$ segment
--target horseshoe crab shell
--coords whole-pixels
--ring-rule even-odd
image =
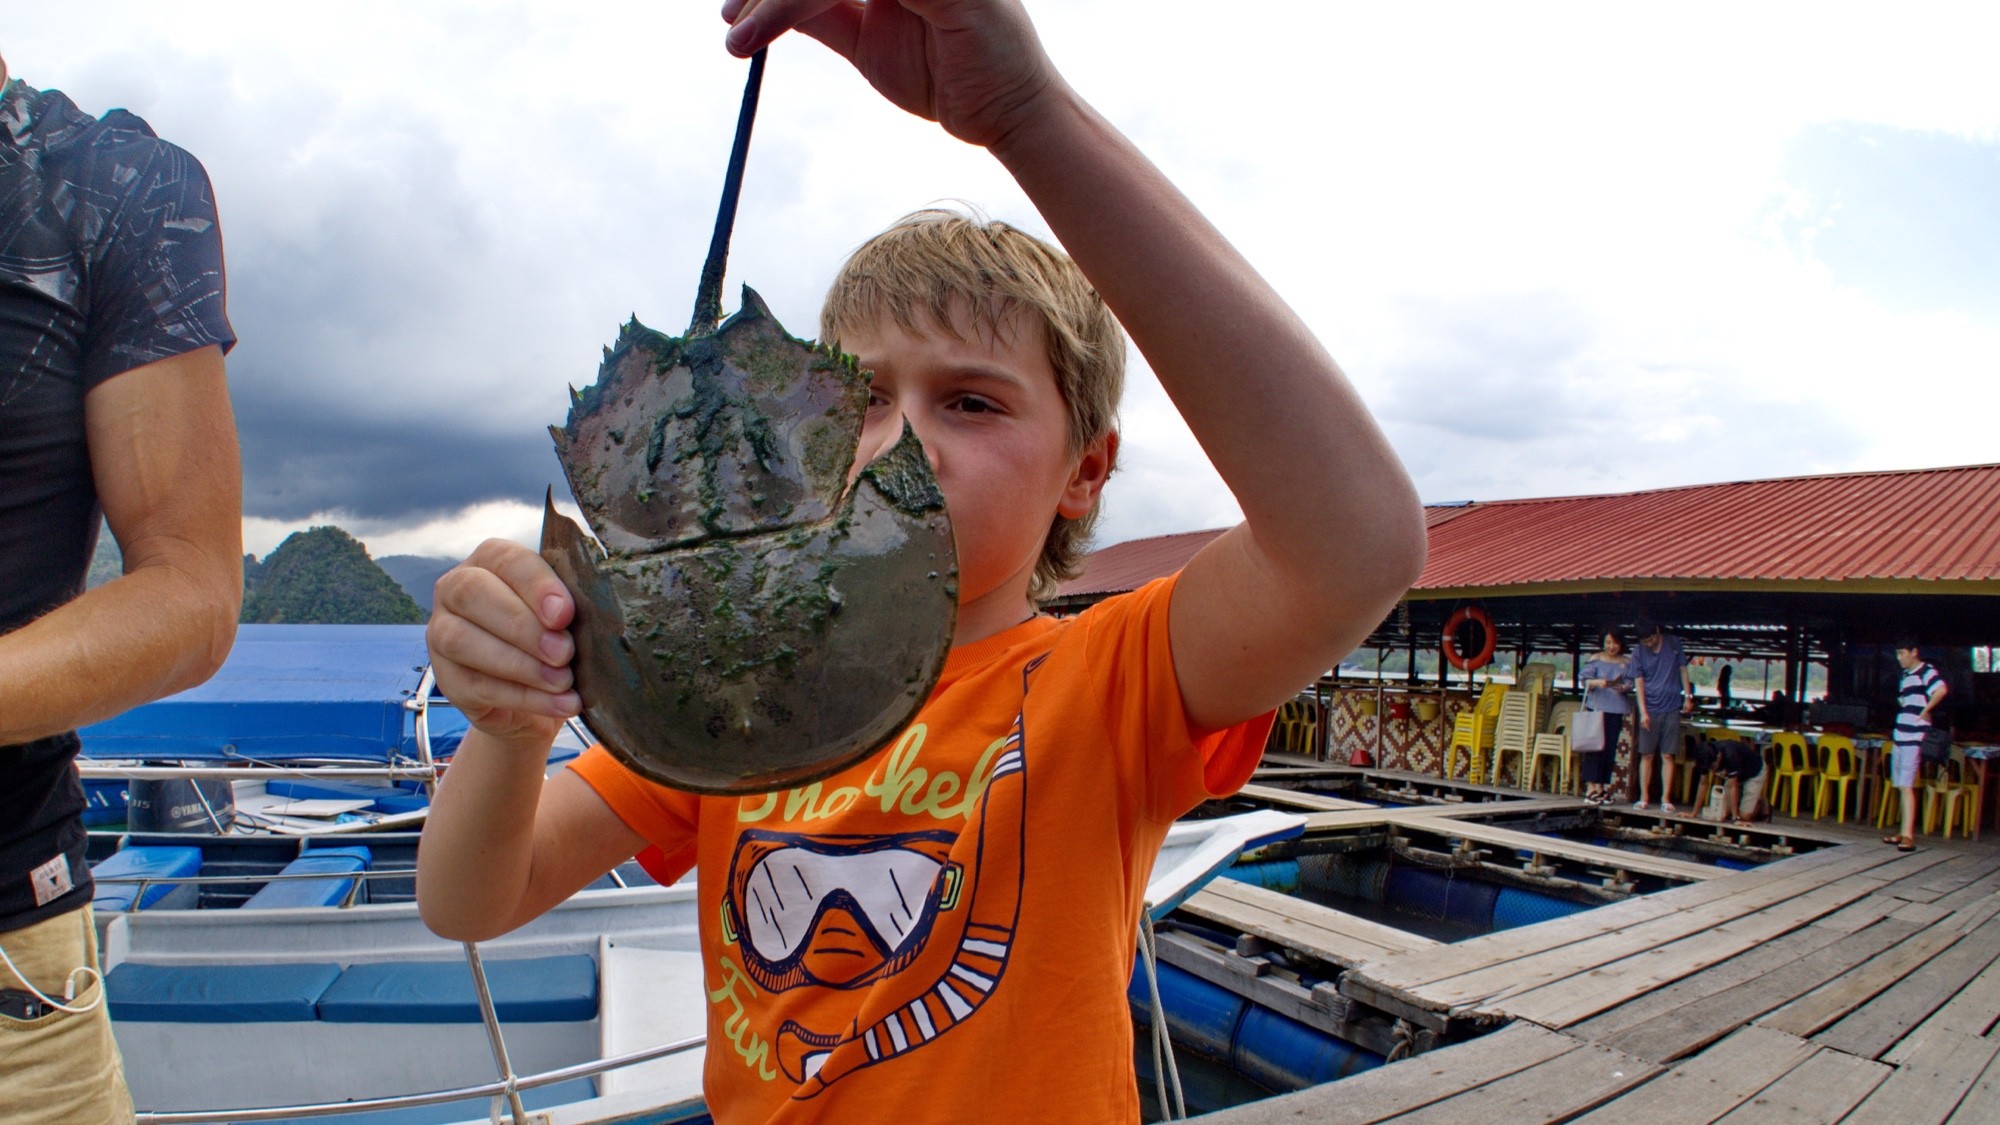
[[[956,568],[950,523],[926,457],[907,425],[898,444],[847,482],[867,404],[867,377],[849,356],[790,337],[747,286],[740,311],[713,332],[672,338],[631,320],[607,353],[596,383],[575,396],[566,426],[550,428],[567,477],[602,550],[548,506],[541,550],[576,599],[574,672],[586,723],[611,752],[644,776],[681,789],[718,794],[750,793],[798,785],[829,775],[877,749],[915,716],[943,668],[956,620]]]

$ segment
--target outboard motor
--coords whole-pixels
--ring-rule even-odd
[[[179,779],[134,779],[129,783],[128,832],[148,832],[218,834],[232,825],[235,813],[233,784],[226,778],[183,778]]]

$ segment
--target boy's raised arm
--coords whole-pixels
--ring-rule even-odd
[[[1015,0],[877,0],[730,0],[729,49],[746,55],[794,26],[846,56],[890,101],[990,150],[1007,167],[1133,338],[1240,504],[1246,521],[1208,546],[1185,568],[1171,617],[1176,666],[1189,717],[1200,725],[1221,726],[1268,710],[1333,665],[1371,632],[1420,573],[1426,544],[1421,506],[1403,467],[1351,384],[1306,326],[1206,219],[1135,147],[1070,89],[1045,56],[1025,13]]]

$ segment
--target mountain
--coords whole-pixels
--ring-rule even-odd
[[[442,574],[457,565],[460,560],[447,557],[396,555],[375,560],[376,564],[393,578],[426,613],[432,608],[435,583]]]
[[[323,526],[292,534],[255,567],[254,587],[246,594],[241,620],[246,623],[400,624],[425,622],[428,614],[369,556],[364,546],[339,527]],[[251,576],[254,560],[246,559],[246,578]]]

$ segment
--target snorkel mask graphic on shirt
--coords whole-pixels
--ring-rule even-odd
[[[939,911],[954,906],[961,872],[948,858],[955,835],[936,831],[881,837],[831,837],[755,831],[745,833],[738,845],[723,906],[726,938],[737,940],[747,973],[761,987],[774,993],[810,984],[843,989],[860,987],[900,969],[921,951]]]

